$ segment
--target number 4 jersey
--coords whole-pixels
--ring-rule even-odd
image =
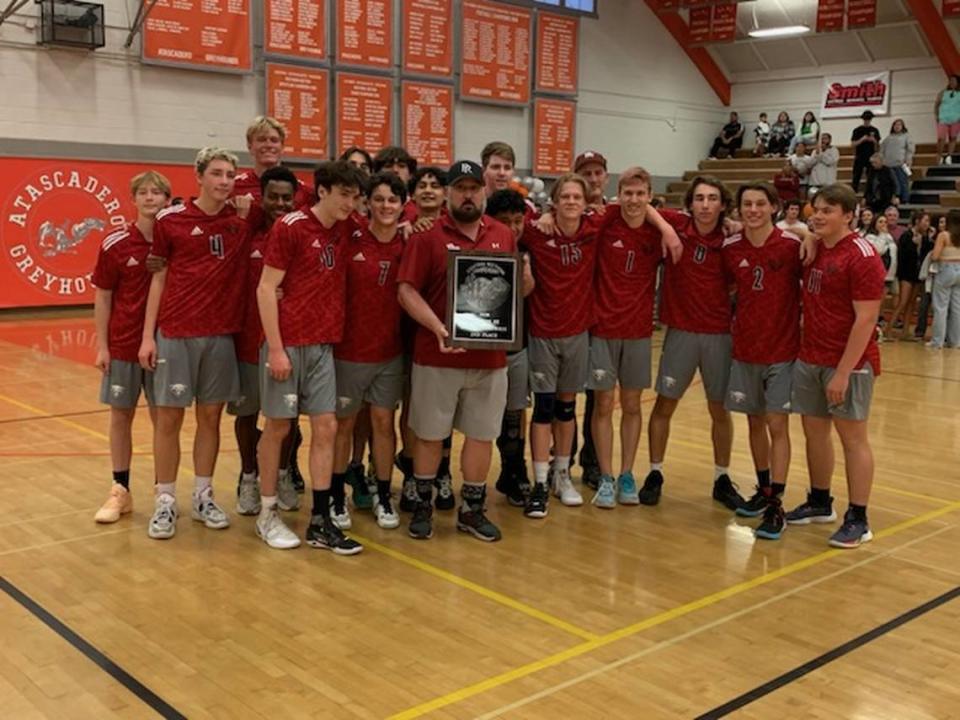
[[[342,341],[335,348],[335,357],[340,360],[361,363],[379,363],[388,361],[402,353],[401,330],[402,311],[398,298],[398,272],[404,245],[402,233],[398,231],[389,243],[381,243],[366,226],[355,230],[347,243],[343,258],[347,276],[346,319]]]
[[[191,200],[185,204],[166,208],[157,215],[151,254],[167,259],[167,275],[158,315],[158,328],[167,338],[204,337],[238,333],[243,325],[248,232],[246,221],[238,217],[232,206],[225,206],[215,215],[206,214]]]
[[[747,363],[764,365],[792,361],[796,359],[800,343],[801,263],[799,255],[800,239],[791,233],[774,228],[761,247],[754,247],[744,235],[734,235],[724,242],[721,252],[727,282],[735,286],[736,302],[732,326],[732,358]]]

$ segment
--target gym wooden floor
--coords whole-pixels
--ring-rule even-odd
[[[7,718],[449,718],[717,718],[960,718],[960,601],[960,575],[960,351],[929,351],[914,342],[883,345],[884,373],[875,392],[871,428],[878,468],[870,518],[877,539],[857,551],[830,550],[827,527],[790,528],[780,542],[754,541],[751,527],[709,501],[712,465],[706,409],[698,386],[679,408],[667,457],[665,495],[657,508],[568,509],[555,502],[546,521],[529,521],[494,493],[490,515],[503,527],[504,541],[489,546],[455,532],[452,515],[439,514],[437,536],[425,544],[377,527],[369,514],[354,513],[355,532],[367,550],[353,559],[304,548],[291,552],[269,551],[253,534],[253,520],[232,514],[238,463],[231,423],[226,422],[215,484],[234,525],[224,532],[206,530],[183,515],[173,541],[151,541],[144,530],[153,503],[149,421],[144,411],[136,421],[132,483],[136,511],[113,526],[96,526],[92,519],[110,484],[105,411],[98,403],[92,320],[83,317],[0,321],[0,676],[0,716]],[[787,504],[800,503],[807,487],[802,435],[794,418],[794,454]],[[744,418],[737,419],[733,475],[746,493],[753,487]],[[838,464],[834,488],[840,510],[846,506],[842,464]],[[187,468],[193,427],[188,415],[183,448]],[[286,520],[302,533],[306,508]],[[181,507],[187,503],[190,483],[180,488]],[[636,474],[647,470],[643,449]]]

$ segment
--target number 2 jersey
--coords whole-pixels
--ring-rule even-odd
[[[151,254],[167,260],[167,274],[157,320],[158,329],[168,338],[200,337],[233,334],[241,330],[244,317],[248,222],[238,217],[232,206],[226,205],[215,215],[206,214],[192,200],[184,204],[166,208],[158,213],[155,225]]]
[[[346,322],[342,340],[335,348],[335,357],[340,360],[361,363],[379,363],[388,361],[402,353],[401,328],[402,311],[398,297],[398,277],[400,261],[404,248],[403,234],[398,231],[389,243],[381,243],[366,225],[354,230],[342,254],[346,275],[346,299],[345,312]]]
[[[728,283],[735,285],[736,301],[732,324],[732,357],[741,362],[764,365],[794,361],[800,346],[801,263],[799,253],[801,240],[796,235],[774,228],[761,247],[756,247],[742,234],[733,235],[724,242],[721,251],[725,276]]]

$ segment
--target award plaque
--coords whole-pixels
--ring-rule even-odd
[[[522,261],[519,254],[510,253],[454,251],[448,253],[447,281],[448,285],[446,324],[449,333],[448,344],[457,348],[512,351],[523,348],[523,327]]]

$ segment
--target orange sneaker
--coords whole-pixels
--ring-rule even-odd
[[[122,515],[132,512],[133,506],[132,497],[128,489],[117,483],[114,483],[107,499],[95,515],[95,521],[99,523],[113,523],[118,521]]]

